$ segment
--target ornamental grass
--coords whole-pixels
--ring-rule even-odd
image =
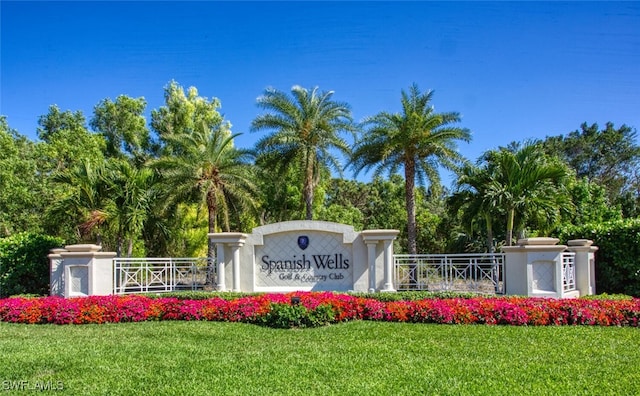
[[[241,297],[229,300],[217,297],[200,300],[160,297],[156,298],[140,295],[79,297],[75,298],[47,297],[32,298],[18,297],[0,299],[0,322],[35,324],[90,324],[172,320],[198,321],[241,322],[280,328],[313,327],[356,320],[421,323],[535,326],[566,325],[627,326],[638,327],[640,315],[640,299],[611,300],[603,299],[563,299],[508,297],[434,298],[413,301],[382,301],[372,298],[329,292],[297,292],[284,294],[265,294]]]

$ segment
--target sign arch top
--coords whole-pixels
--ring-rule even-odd
[[[359,235],[359,233],[355,231],[353,226],[339,223],[322,221],[308,220],[296,220],[270,224],[254,228],[253,233],[249,236],[249,240],[255,245],[264,245],[264,236],[283,233],[300,232],[310,230],[336,234],[342,234],[342,239],[344,244],[352,244]]]

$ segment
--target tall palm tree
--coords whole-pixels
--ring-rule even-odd
[[[381,112],[365,120],[364,125],[368,127],[354,147],[351,164],[357,173],[375,168],[374,176],[378,176],[386,171],[391,175],[404,168],[405,188],[405,201],[407,216],[408,254],[417,254],[417,235],[415,205],[415,182],[424,184],[427,179],[433,187],[440,187],[439,166],[453,170],[463,159],[456,149],[456,141],[470,142],[470,131],[450,125],[460,121],[460,115],[456,112],[437,113],[430,104],[433,96],[433,90],[422,94],[417,85],[413,83],[408,92],[402,91],[401,96],[402,113]]]
[[[516,225],[523,229],[525,221],[528,216],[538,215],[552,216],[569,203],[566,199],[566,194],[561,193],[562,185],[568,173],[566,165],[545,155],[540,146],[529,142],[521,147],[503,148],[486,152],[482,158],[487,164],[488,172],[493,175],[494,187],[489,191],[493,194],[495,202],[502,206],[506,214],[506,246],[511,246],[513,239],[513,232]]]
[[[302,189],[306,212],[305,218],[310,221],[313,217],[313,209],[314,191],[320,180],[321,174],[329,168],[341,174],[342,168],[332,149],[348,156],[350,152],[349,144],[339,136],[339,132],[354,132],[350,108],[348,104],[332,100],[333,91],[319,92],[317,87],[310,90],[295,85],[291,90],[291,96],[272,88],[267,89],[257,101],[258,106],[268,111],[252,120],[251,131],[269,130],[273,132],[256,142],[256,150],[258,154],[258,162],[281,173],[293,166],[298,168],[302,175]]]
[[[254,203],[255,188],[253,181],[253,170],[250,164],[252,157],[249,151],[237,149],[233,145],[233,141],[238,134],[232,135],[226,123],[222,123],[210,129],[203,123],[202,127],[190,133],[175,134],[165,137],[169,143],[178,148],[179,155],[162,157],[153,162],[153,166],[159,170],[168,189],[169,202],[197,202],[206,207],[208,214],[208,228],[210,233],[217,232],[220,228],[230,232],[229,219],[230,208],[236,205],[251,207]],[[209,257],[214,257],[214,247],[209,242],[208,253]],[[218,220],[222,221],[222,227],[218,227]]]

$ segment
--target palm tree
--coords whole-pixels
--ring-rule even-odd
[[[433,90],[422,94],[414,83],[408,93],[403,90],[401,94],[402,113],[381,112],[365,120],[364,125],[369,127],[354,147],[351,163],[357,175],[360,171],[375,168],[374,176],[378,176],[386,171],[391,175],[403,168],[405,180],[405,203],[407,215],[408,254],[417,254],[416,241],[417,237],[415,204],[415,183],[425,184],[425,178],[430,182],[432,189],[437,190],[440,184],[438,166],[453,170],[463,159],[456,149],[456,141],[470,142],[470,133],[467,129],[450,126],[461,119],[458,112],[436,113],[430,103],[433,96]]]
[[[486,152],[482,158],[487,164],[487,170],[492,175],[494,183],[492,188],[488,190],[493,196],[493,200],[504,209],[506,216],[506,246],[511,246],[513,239],[513,231],[516,226],[523,229],[527,217],[538,216],[546,216],[549,222],[557,211],[571,204],[565,199],[567,195],[561,193],[562,184],[568,174],[566,165],[545,155],[540,146],[529,142],[522,147],[502,148]]]
[[[314,192],[323,172],[332,169],[341,174],[341,166],[331,150],[336,150],[346,155],[350,154],[349,144],[339,136],[340,132],[346,131],[350,132],[354,131],[350,108],[348,104],[331,100],[334,91],[318,92],[317,86],[312,91],[295,85],[291,90],[292,96],[288,96],[283,92],[270,88],[257,100],[258,106],[269,111],[253,119],[251,131],[270,130],[274,132],[260,139],[256,144],[259,162],[281,174],[291,167],[298,167],[302,175],[302,190],[306,211],[306,219],[310,221],[313,217],[313,208]]]
[[[86,159],[84,159],[73,168],[55,172],[52,177],[54,182],[64,185],[69,193],[56,202],[48,210],[48,215],[58,218],[68,217],[70,215],[77,219],[77,236],[83,241],[95,235],[98,244],[102,244],[102,235],[108,215],[104,212],[107,199],[106,186],[104,179],[105,167],[103,162],[94,163]]]
[[[158,188],[156,172],[147,167],[134,167],[129,159],[113,159],[108,163],[106,176],[107,192],[110,198],[106,210],[115,229],[117,253],[118,258],[122,255],[123,244],[127,244],[126,257],[132,257],[134,241],[142,235],[145,224],[150,216],[157,199]]]
[[[460,169],[456,183],[457,187],[457,191],[450,197],[449,202],[452,209],[455,213],[462,209],[462,222],[471,233],[475,228],[475,226],[483,221],[486,227],[487,235],[486,245],[488,253],[492,253],[496,250],[493,241],[493,223],[495,218],[500,215],[501,208],[499,198],[500,187],[486,166],[476,166],[468,164]]]
[[[249,151],[237,149],[233,146],[233,140],[238,134],[232,135],[226,123],[221,123],[209,130],[203,122],[201,128],[190,133],[173,134],[164,138],[173,146],[179,148],[180,155],[173,155],[160,158],[153,163],[154,167],[159,170],[168,189],[169,201],[174,203],[183,202],[197,202],[206,207],[208,214],[208,227],[210,234],[219,231],[218,220],[222,219],[222,227],[226,232],[230,231],[229,218],[230,209],[236,205],[247,207],[253,206],[255,190],[251,162],[252,157]],[[209,242],[208,257],[214,257],[214,247]]]
[[[141,236],[143,228],[154,203],[155,191],[155,175],[149,168],[135,168],[129,160],[113,158],[96,164],[86,160],[79,163],[76,167],[54,174],[54,181],[68,187],[71,193],[56,203],[51,209],[51,214],[58,215],[71,212],[79,218],[78,231],[82,240],[95,234],[99,244],[102,244],[103,236],[114,237],[118,257],[122,256],[123,244],[128,243],[127,256],[131,256],[134,240]]]

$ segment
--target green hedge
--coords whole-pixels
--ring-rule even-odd
[[[482,294],[466,292],[457,292],[443,291],[439,292],[421,291],[402,291],[391,293],[384,293],[376,292],[372,293],[364,292],[346,292],[344,293],[358,297],[373,299],[384,302],[397,301],[415,301],[427,299],[466,298],[470,298],[482,296]],[[177,292],[157,293],[140,293],[152,298],[176,298],[182,300],[202,300],[214,298],[221,298],[225,300],[233,300],[245,297],[269,294],[264,292],[256,292],[252,293],[246,292],[231,292],[227,291],[223,292],[215,291],[175,291]]]
[[[568,240],[582,238],[591,239],[599,249],[596,253],[596,293],[602,293],[625,294],[635,296],[640,296],[640,219],[627,219],[598,224],[589,224],[581,226],[569,226],[561,233],[561,240],[565,242]]]
[[[335,322],[336,316],[332,306],[329,304],[320,304],[314,309],[309,309],[301,305],[276,303],[272,303],[270,311],[257,323],[268,327],[285,329],[298,328],[304,328],[325,326]]]
[[[51,249],[62,246],[64,242],[61,238],[31,233],[21,233],[0,239],[0,298],[20,294],[26,294],[45,295],[49,294],[49,261],[47,257]]]

